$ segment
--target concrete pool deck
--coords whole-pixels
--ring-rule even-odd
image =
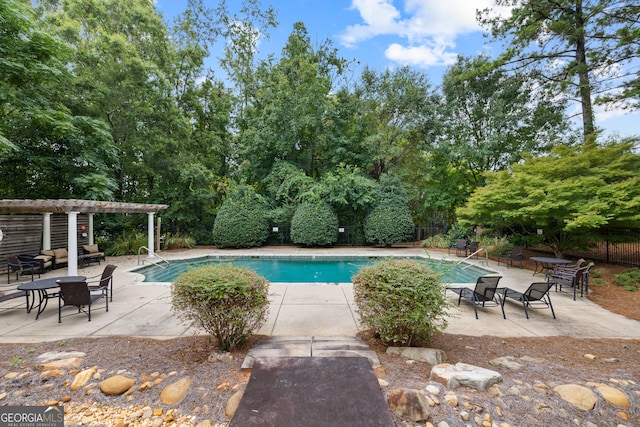
[[[107,262],[118,266],[114,274],[114,298],[106,313],[102,301],[94,306],[90,323],[84,314],[76,315],[71,307],[64,309],[62,323],[57,320],[57,299],[52,299],[37,321],[34,312],[26,313],[24,297],[0,303],[0,343],[58,341],[76,337],[132,336],[165,339],[201,333],[178,320],[171,310],[171,284],[142,282],[142,275],[130,271],[138,267],[138,256],[120,257],[108,257]],[[587,299],[578,297],[574,302],[572,293],[552,291],[550,296],[558,319],[553,319],[550,310],[530,310],[530,320],[526,319],[521,305],[510,301],[505,304],[506,321],[498,307],[479,309],[479,319],[475,318],[472,306],[463,300],[461,307],[452,309],[445,333],[480,336],[485,335],[506,337],[525,336],[562,336],[592,338],[627,338],[640,339],[640,323],[610,312]],[[351,284],[329,285],[300,285],[270,284],[270,312],[267,322],[257,333],[270,336],[354,336],[360,330]],[[182,259],[207,255],[354,256],[425,256],[425,251],[420,248],[345,248],[311,249],[292,247],[267,247],[243,250],[225,250],[206,248],[182,251],[164,251],[159,253],[165,259]],[[532,276],[532,271],[510,268],[490,260],[488,267],[503,276],[500,285],[522,291],[535,281],[543,281],[543,275]],[[89,277],[100,274],[104,268],[103,264],[78,269],[78,274]],[[454,256],[431,251],[431,258],[461,259]],[[48,273],[44,277],[63,276],[67,274],[65,268]],[[480,265],[484,260],[474,260],[469,263]],[[448,296],[453,302],[456,296],[449,292]]]

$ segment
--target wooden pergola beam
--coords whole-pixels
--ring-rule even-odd
[[[157,213],[159,210],[168,208],[167,204],[148,204],[102,201],[71,199],[36,199],[32,200],[12,199],[2,199],[0,202],[0,213],[64,213],[68,212],[91,213]]]

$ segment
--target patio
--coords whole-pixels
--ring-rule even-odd
[[[138,267],[138,256],[108,257],[107,262],[118,266],[114,276],[114,300],[109,305],[109,312],[97,311],[90,322],[81,315],[63,318],[62,323],[57,323],[57,304],[51,303],[36,321],[34,313],[26,314],[24,297],[0,303],[0,315],[4,319],[0,328],[0,342],[24,342],[57,341],[78,337],[136,336],[163,339],[192,335],[197,332],[180,322],[171,311],[170,285],[165,283],[143,283],[140,275],[129,271]],[[549,310],[532,310],[529,321],[525,317],[522,306],[511,302],[505,303],[506,321],[498,307],[479,311],[479,321],[474,318],[472,305],[463,303],[459,309],[454,308],[445,332],[452,334],[490,335],[504,337],[563,336],[587,338],[640,338],[640,323],[605,310],[585,298],[572,299],[572,294],[552,291],[551,296],[558,320],[554,320]],[[353,297],[352,285],[276,285],[270,287],[271,306],[268,320],[258,333],[271,336],[354,336],[359,330]],[[162,252],[161,256],[170,260],[207,255],[308,255],[415,256],[424,255],[424,250],[417,248],[348,248],[312,249],[289,247],[267,247],[263,248],[230,251],[213,248]],[[506,267],[490,260],[489,268],[498,271],[503,277],[499,285],[522,291],[532,282],[541,278],[532,276],[532,271]],[[103,271],[104,264],[78,268],[78,275],[93,276]],[[47,273],[47,277],[68,275],[66,268]],[[445,254],[433,252],[430,257],[456,259]],[[471,260],[478,264],[483,260]]]

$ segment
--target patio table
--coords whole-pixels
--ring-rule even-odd
[[[559,265],[563,265],[572,263],[572,261],[570,260],[560,258],[548,257],[530,257],[530,260],[533,260],[535,263],[535,269],[533,274],[545,272],[545,280],[549,274],[555,267]],[[540,269],[538,272],[538,264],[540,264]]]
[[[36,319],[37,320],[46,307],[49,299],[54,298],[58,296],[58,292],[49,293],[49,290],[58,288],[57,280],[81,281],[87,278],[84,276],[65,276],[61,277],[53,277],[30,282],[26,282],[16,287],[21,291],[25,291],[27,313],[30,313],[35,304],[36,294],[38,295],[38,301]]]

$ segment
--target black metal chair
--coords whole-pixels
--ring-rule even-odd
[[[106,288],[110,298],[111,303],[113,299],[113,273],[117,266],[109,264],[105,266],[105,267],[101,275],[94,276],[87,278],[90,290],[97,290],[102,288]],[[100,277],[100,279],[96,281],[88,280]]]
[[[529,319],[528,308],[550,308],[554,319],[557,319],[550,298],[549,291],[554,284],[551,282],[534,282],[523,293],[510,288],[502,288],[503,293],[502,298],[502,304],[504,307],[505,300],[509,298],[522,303],[526,318]]]
[[[523,259],[523,248],[519,246],[514,246],[510,252],[506,254],[500,255],[498,257],[498,266],[502,262],[508,266],[508,268],[512,266],[514,261],[518,261],[520,269],[522,269]]]
[[[7,263],[8,284],[10,284],[11,275],[14,273],[16,274],[16,280],[19,280],[19,275],[30,274],[32,282],[34,279],[34,274],[38,274],[39,278],[43,269],[42,265],[42,260],[27,260],[23,259],[18,256],[14,255],[6,255]]]
[[[580,295],[581,297],[588,293],[589,289],[588,287],[589,281],[589,271],[594,265],[593,261],[586,265],[586,266],[575,269],[556,269],[548,276],[548,281],[556,286],[556,291],[560,288],[559,290],[562,291],[562,287],[568,287],[573,289],[573,299],[576,300],[577,290],[580,289]]]
[[[58,296],[59,303],[58,318],[59,324],[61,321],[61,315],[63,307],[68,306],[73,306],[78,309],[78,313],[83,312],[88,316],[88,321],[91,321],[91,306],[103,298],[106,300],[106,311],[108,312],[109,301],[106,288],[96,288],[95,293],[90,290],[86,281],[69,281],[59,280],[55,282],[61,287]]]
[[[502,276],[482,276],[478,278],[474,289],[463,287],[446,288],[459,295],[458,296],[458,306],[463,298],[472,303],[474,309],[476,320],[478,317],[477,306],[500,306],[503,314],[503,318],[506,319],[504,308],[497,290],[498,283]]]

